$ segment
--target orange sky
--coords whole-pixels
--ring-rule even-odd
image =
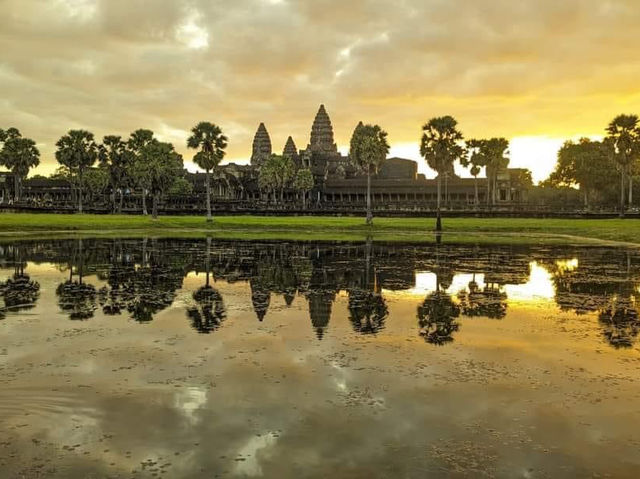
[[[41,174],[55,169],[54,143],[67,129],[87,128],[100,138],[107,134],[127,135],[137,127],[152,128],[160,138],[173,142],[189,163],[192,154],[183,147],[189,128],[202,119],[218,123],[230,138],[227,159],[241,162],[249,157],[252,137],[260,120],[265,122],[278,152],[290,133],[300,149],[306,146],[312,119],[320,103],[324,103],[332,119],[338,144],[344,149],[358,120],[379,124],[388,131],[393,153],[416,159],[421,125],[434,115],[455,115],[466,137],[504,136],[512,139],[512,165],[532,168],[536,180],[544,178],[553,167],[556,150],[565,138],[602,135],[607,122],[618,113],[640,113],[640,3],[636,0],[400,0],[394,1],[372,0],[218,0],[3,0],[0,18],[0,127],[14,126],[37,141],[42,153]]]

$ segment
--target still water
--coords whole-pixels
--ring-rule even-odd
[[[638,477],[640,466],[640,250],[594,246],[571,247],[251,242],[151,239],[57,239],[0,243],[0,478],[52,478],[377,477]]]

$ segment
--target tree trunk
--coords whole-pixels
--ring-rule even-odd
[[[79,171],[79,186],[78,205],[78,209],[79,213],[83,213],[83,174],[82,167]]]
[[[84,264],[83,257],[83,242],[81,238],[78,240],[79,250],[79,273],[78,271],[79,279],[79,284],[82,284],[83,278],[83,262]]]
[[[437,210],[440,211],[441,203],[441,174],[439,173],[437,177]]]
[[[495,207],[497,200],[497,175],[494,175],[492,181],[492,203]]]
[[[621,168],[621,174],[620,195],[620,208],[619,215],[620,217],[624,217],[625,211],[624,213],[625,205],[625,174],[624,169]]]
[[[628,195],[628,206],[630,207],[632,206],[633,198],[633,176],[629,172],[628,179],[629,184]]]
[[[206,221],[209,222],[207,223],[212,222],[211,207],[211,202],[210,179],[210,171],[208,168],[206,171],[206,202],[207,216]]]
[[[119,198],[118,213],[120,214],[122,213],[123,203],[123,194],[122,187],[119,191]]]
[[[490,205],[491,181],[491,174],[490,176],[488,172],[486,173],[487,183],[487,190],[486,201],[487,205]]]
[[[114,186],[112,184],[112,189],[111,191],[110,198],[112,206],[112,213],[116,213],[117,212],[116,199],[116,190]]]
[[[303,210],[306,210],[306,191],[303,191],[301,192],[302,196],[302,204]]]
[[[16,174],[14,174],[14,203],[19,201],[20,197],[19,186],[19,176]]]
[[[210,259],[211,241],[211,237],[207,237],[206,240],[206,264],[205,262],[206,270],[206,286],[208,287],[210,283],[209,281],[210,271]]]
[[[588,196],[588,192],[585,188],[584,195],[584,204],[585,210],[588,210],[589,208]]]
[[[147,207],[146,202],[146,198],[147,192],[146,188],[143,188],[142,191],[142,203],[143,215],[146,216],[148,215]]]
[[[158,200],[159,194],[156,192],[153,193],[152,212],[152,219],[156,220],[158,217]]]
[[[370,194],[371,186],[371,179],[370,166],[367,172],[367,187],[366,210],[366,224],[371,226],[373,218],[371,208],[371,192]]]
[[[445,177],[445,205],[447,208],[448,210],[450,207],[449,200],[448,181],[449,178],[448,173],[447,174]]]
[[[479,203],[479,198],[478,185],[477,176],[478,175],[474,176],[475,198],[475,202],[476,208]]]

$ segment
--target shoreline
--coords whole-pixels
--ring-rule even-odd
[[[154,220],[144,216],[79,214],[69,215],[49,214],[1,213],[0,218],[0,239],[10,240],[26,237],[44,236],[55,237],[76,235],[99,237],[128,236],[165,236],[198,237],[209,236],[220,239],[255,240],[270,240],[365,241],[368,237],[375,241],[431,243],[436,242],[433,218],[374,218],[373,227],[365,226],[364,218],[344,217],[226,216],[217,217],[208,225],[203,216],[164,216]],[[444,230],[441,237],[443,242],[450,243],[560,244],[598,244],[633,247],[640,247],[640,221],[632,219],[551,219],[495,218],[444,218]]]

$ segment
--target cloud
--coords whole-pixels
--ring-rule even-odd
[[[640,112],[640,49],[640,4],[634,0],[535,0],[515,2],[507,0],[404,0],[393,2],[374,0],[263,1],[154,0],[5,0],[0,18],[0,83],[2,87],[0,127],[15,126],[40,143],[45,171],[54,169],[53,144],[69,128],[84,127],[101,136],[112,133],[126,135],[140,126],[171,133],[174,140],[200,120],[218,122],[230,138],[228,159],[248,158],[252,136],[259,122],[266,122],[276,149],[280,149],[290,133],[300,148],[306,146],[311,123],[318,105],[325,102],[333,121],[339,145],[346,145],[354,125],[360,120],[379,123],[388,130],[392,144],[418,142],[421,124],[434,115],[453,114],[467,136],[550,136],[556,138],[601,134],[606,123],[619,112]],[[176,145],[188,160],[193,154]]]

